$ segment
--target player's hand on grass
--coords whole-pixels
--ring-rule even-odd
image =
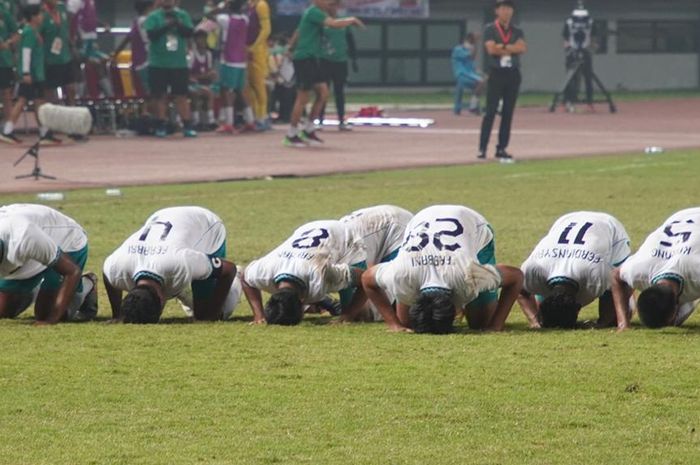
[[[104,322],[104,324],[115,324],[122,323],[122,320],[117,318],[112,318]]]
[[[36,327],[43,326],[50,326],[54,324],[56,324],[48,321],[42,320],[38,320],[33,323],[33,326],[38,326]]]
[[[266,320],[263,318],[256,318],[248,324],[251,326],[262,325],[266,325]]]

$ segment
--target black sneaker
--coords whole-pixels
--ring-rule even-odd
[[[333,316],[340,316],[342,312],[342,307],[339,301],[334,299],[327,295],[324,299],[317,303],[317,307],[323,311],[327,311],[329,313]]]
[[[500,163],[506,164],[510,164],[515,163],[514,157],[506,152],[505,150],[498,150],[496,154],[496,158],[500,161]]]
[[[0,142],[1,142],[13,145],[18,145],[22,143],[22,140],[18,138],[13,134],[15,133],[6,134],[0,133]]]
[[[486,150],[480,150],[477,156],[478,159],[482,159],[483,160],[487,158],[486,154]]]
[[[53,133],[49,132],[43,137],[41,137],[40,141],[40,145],[45,146],[58,145],[62,144],[62,140],[54,136]]]
[[[308,144],[317,146],[320,145],[325,144],[323,140],[319,138],[315,131],[311,132],[304,130],[301,134],[301,138],[307,142]]]
[[[81,143],[88,142],[89,138],[86,136],[78,134],[71,134],[67,136],[72,140],[77,143]]]

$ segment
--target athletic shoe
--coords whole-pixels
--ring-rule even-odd
[[[221,134],[235,134],[236,130],[233,125],[227,124],[222,124],[216,129],[216,133]]]
[[[92,282],[92,288],[85,298],[80,308],[73,317],[73,321],[89,321],[93,319],[97,316],[98,308],[97,279],[96,275],[91,272],[83,275],[82,279],[86,279]]]
[[[499,159],[500,162],[504,164],[514,163],[515,161],[512,155],[508,154],[505,150],[498,150],[496,154],[496,158]]]
[[[168,136],[168,134],[166,130],[164,129],[157,129],[155,132],[155,136],[159,138],[164,138]]]
[[[265,132],[269,130],[270,129],[265,122],[261,121],[256,121],[254,124],[254,131],[257,132]]]
[[[88,141],[89,139],[88,137],[83,135],[77,134],[72,134],[68,135],[68,137],[77,143],[83,143]]]
[[[299,148],[303,148],[308,146],[308,144],[301,138],[297,135],[292,137],[288,136],[287,135],[283,141],[283,145],[286,147]]]
[[[477,108],[470,108],[469,111],[472,114],[476,116],[481,116],[481,112],[480,108],[476,107]]]
[[[342,307],[339,301],[334,299],[329,296],[327,296],[315,305],[321,310],[329,313],[333,316],[340,316],[342,312]]]
[[[56,137],[50,132],[45,135],[45,136],[40,138],[40,145],[43,146],[53,146],[62,144],[63,142],[62,140]]]
[[[351,126],[343,122],[344,123],[340,123],[338,127],[338,130],[342,132],[350,132],[353,130]]]
[[[194,138],[198,137],[198,134],[196,130],[189,128],[191,129],[184,129],[183,132],[183,136],[186,138]]]
[[[243,125],[239,131],[239,132],[243,133],[250,132],[255,132],[257,131],[256,127],[254,123],[247,123]]]
[[[483,160],[487,158],[485,150],[480,150],[477,156],[478,159],[482,159]]]
[[[22,143],[22,140],[21,140],[14,135],[14,133],[6,134],[4,134],[0,133],[0,142],[1,142],[12,145],[17,145]]]
[[[324,144],[324,141],[321,139],[316,135],[316,131],[311,132],[307,132],[305,129],[301,134],[302,139],[306,141],[309,145],[314,145],[316,146]]]

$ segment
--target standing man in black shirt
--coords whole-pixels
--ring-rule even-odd
[[[527,47],[522,30],[512,25],[511,21],[514,13],[514,3],[510,0],[496,0],[496,21],[485,28],[484,35],[484,44],[486,51],[486,65],[489,75],[487,97],[487,108],[482,124],[478,159],[485,159],[489,140],[499,103],[502,99],[501,122],[496,157],[504,161],[512,161],[512,156],[505,152],[510,139],[511,125],[521,82],[520,65],[520,55],[526,53]]]

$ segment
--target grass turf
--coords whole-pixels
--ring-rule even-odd
[[[186,325],[175,305],[167,307],[168,324],[147,327],[119,326],[94,323],[32,328],[29,318],[0,322],[4,358],[0,366],[0,464],[191,464],[196,463],[453,464],[601,464],[633,460],[638,464],[695,464],[700,460],[700,387],[698,383],[700,318],[696,315],[682,328],[651,331],[639,328],[621,335],[606,331],[528,331],[516,305],[504,334],[461,333],[444,337],[387,334],[382,325],[324,326],[325,318],[311,318],[297,328],[251,327],[245,324],[249,311],[243,303],[234,322]],[[99,270],[104,257],[159,207],[189,204],[205,205],[220,214],[229,228],[229,256],[242,265],[273,247],[304,221],[339,216],[359,207],[389,202],[415,210],[434,203],[466,204],[482,212],[496,228],[498,261],[519,264],[558,215],[573,210],[604,210],[620,218],[638,247],[646,234],[677,209],[697,205],[698,152],[676,152],[658,156],[635,155],[501,165],[423,169],[302,179],[130,188],[117,200],[95,190],[69,192],[64,202],[55,205],[82,223],[90,234],[91,256],[88,268]],[[0,196],[0,203],[31,201],[32,196]],[[109,315],[105,293],[101,293],[101,316]],[[584,316],[596,315],[590,307]]]

